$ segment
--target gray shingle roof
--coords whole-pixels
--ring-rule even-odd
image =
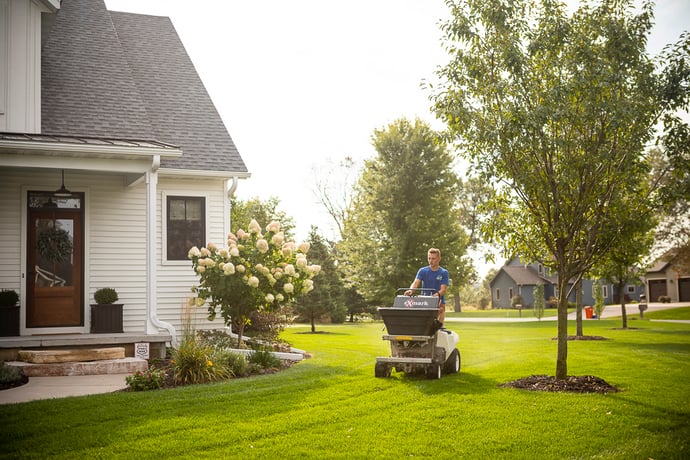
[[[500,268],[517,284],[524,286],[543,284],[550,284],[550,281],[540,276],[534,271],[530,267],[506,265]]]
[[[150,140],[181,146],[183,153],[181,159],[163,159],[160,166],[167,168],[235,172],[248,171],[181,42],[169,18],[107,11],[103,0],[64,0],[42,51],[42,134],[48,134]]]

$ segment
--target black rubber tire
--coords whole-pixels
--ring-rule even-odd
[[[381,363],[377,362],[375,366],[375,377],[380,378],[385,378],[390,376],[391,374],[391,368],[387,365],[385,363]]]
[[[440,364],[438,363],[433,363],[429,365],[428,365],[426,369],[426,374],[427,378],[432,379],[440,379],[442,374],[442,368]]]
[[[444,373],[451,374],[458,373],[460,369],[461,364],[459,351],[454,348],[449,357],[446,361],[444,365]]]

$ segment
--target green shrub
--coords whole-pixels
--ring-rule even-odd
[[[223,363],[226,367],[231,376],[240,377],[247,375],[249,370],[249,364],[246,355],[242,353],[238,353],[226,348],[227,349],[218,349],[215,353],[215,358],[219,363]]]
[[[193,384],[204,383],[228,378],[230,374],[226,365],[220,361],[214,361],[215,357],[215,349],[193,335],[187,337],[180,343],[179,347],[172,352],[172,360],[171,364],[173,371],[174,379],[177,384]]]
[[[14,367],[5,365],[5,363],[0,362],[0,385],[6,386],[10,386],[22,383],[24,383],[28,380],[21,369]]]
[[[153,390],[162,388],[166,375],[165,371],[160,369],[153,369],[151,368],[143,372],[139,371],[132,375],[126,377],[125,379],[129,388],[134,391],[142,391]]]
[[[276,369],[280,368],[281,364],[281,360],[274,355],[268,350],[254,350],[249,356],[249,363],[254,364],[265,370],[272,369]]]
[[[19,300],[19,296],[17,292],[13,290],[2,290],[0,293],[0,306],[15,306]]]
[[[94,292],[94,299],[97,304],[113,304],[118,301],[119,297],[115,289],[111,288],[101,288]]]

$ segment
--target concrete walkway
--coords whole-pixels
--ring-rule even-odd
[[[37,377],[30,377],[28,383],[19,387],[0,391],[0,404],[20,403],[35,400],[58,398],[114,392],[126,388],[125,377],[129,374],[107,374],[105,375],[65,376]]]

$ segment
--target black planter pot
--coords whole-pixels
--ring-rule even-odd
[[[14,306],[0,306],[0,336],[19,336],[19,318],[20,308],[19,304]]]
[[[90,333],[123,333],[123,304],[91,304],[91,324]]]

